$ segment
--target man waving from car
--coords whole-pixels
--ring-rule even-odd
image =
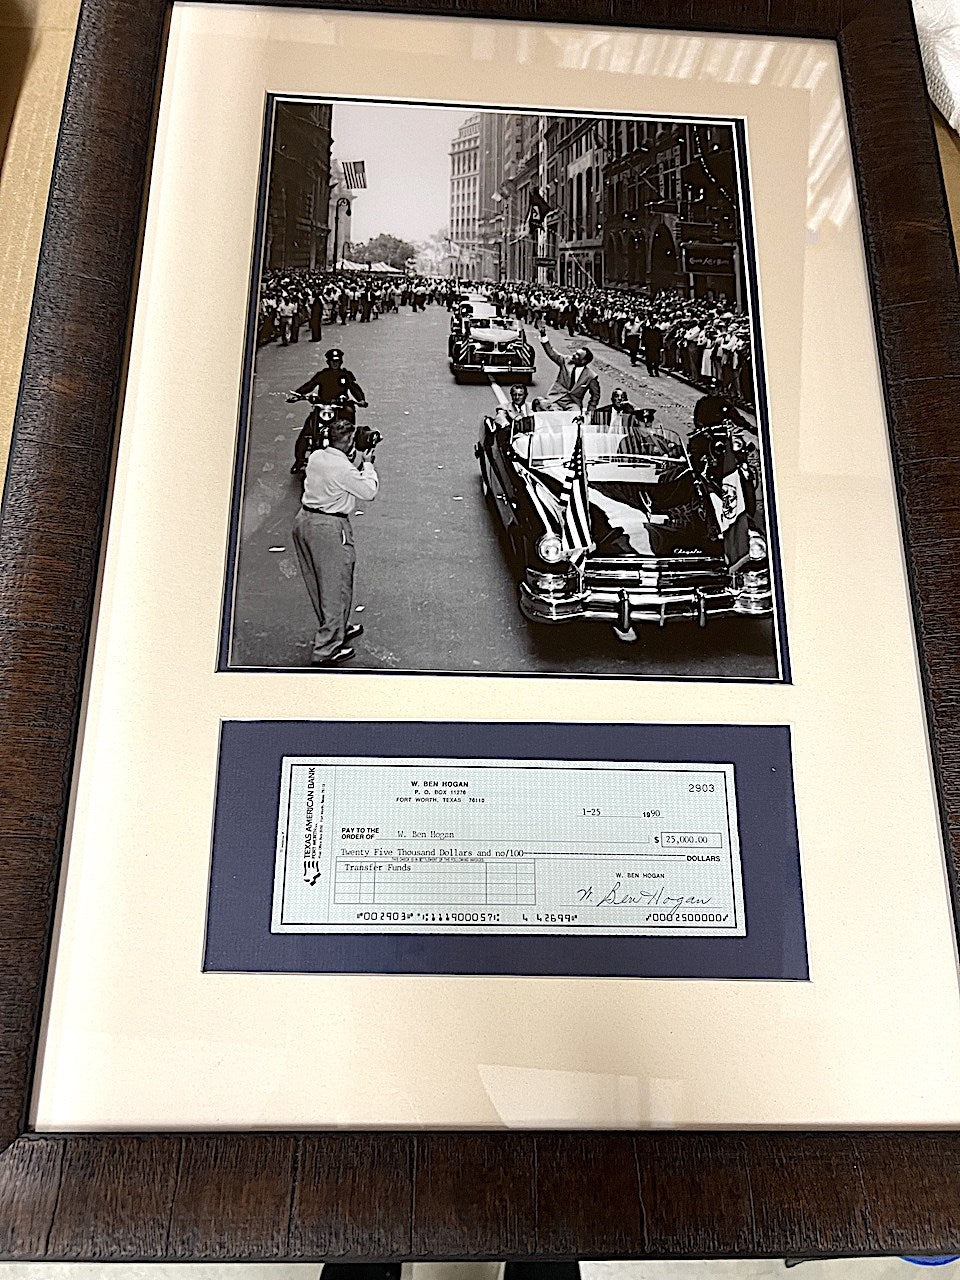
[[[545,398],[538,398],[533,405],[534,409],[551,410],[580,409],[590,413],[600,401],[600,386],[598,377],[589,367],[593,360],[593,352],[587,347],[578,347],[567,358],[558,353],[547,339],[545,327],[541,327],[539,331],[544,353],[558,367],[554,382]]]

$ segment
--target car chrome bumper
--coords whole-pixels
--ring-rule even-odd
[[[567,594],[534,591],[525,581],[520,586],[520,610],[531,621],[557,624],[581,620],[603,622],[627,631],[634,623],[647,623],[662,626],[672,620],[694,620],[702,627],[715,615],[734,612],[763,617],[773,611],[768,591],[747,593],[747,588],[738,591],[728,587],[695,587],[685,591],[664,593],[623,588],[609,591],[589,590],[581,593]]]
[[[454,363],[453,367],[456,372],[482,375],[483,374],[516,374],[531,375],[536,371],[534,366],[522,364],[458,364]]]

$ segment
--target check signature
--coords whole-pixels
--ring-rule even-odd
[[[654,890],[635,889],[628,893],[623,890],[622,882],[618,880],[614,885],[605,891],[601,890],[596,891],[592,885],[577,889],[577,897],[580,904],[587,903],[597,907],[621,905],[629,905],[645,907],[657,907],[671,915],[683,906],[705,906],[712,902],[712,898],[692,895],[669,895],[663,885]]]

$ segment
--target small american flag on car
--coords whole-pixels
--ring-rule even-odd
[[[366,189],[367,184],[364,161],[359,160],[352,162],[342,162],[344,185],[351,190]]]
[[[582,420],[578,426],[577,439],[569,466],[569,471],[563,482],[561,497],[562,520],[561,529],[561,540],[565,550],[571,553],[571,560],[578,569],[593,545],[590,523],[589,496],[584,451]]]

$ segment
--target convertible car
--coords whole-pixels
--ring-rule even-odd
[[[451,313],[448,343],[448,357],[452,358],[455,348],[464,339],[473,323],[481,321],[487,323],[496,317],[496,309],[480,295],[463,295]]]
[[[754,521],[743,523],[742,553],[732,563],[709,495],[707,474],[696,471],[678,434],[643,421],[635,414],[606,411],[579,423],[576,412],[535,412],[510,422],[505,411],[484,419],[476,449],[483,492],[503,526],[519,585],[519,609],[531,621],[550,623],[590,620],[611,624],[621,639],[636,639],[635,624],[690,619],[704,626],[713,615],[730,612],[762,616],[772,611],[766,540]],[[587,490],[591,546],[585,552],[567,548],[564,537],[565,481],[581,431]]]
[[[535,368],[535,354],[523,330],[514,320],[497,316],[495,308],[483,299],[471,298],[452,316],[448,350],[451,370],[456,382],[492,377],[500,381],[532,381]]]

